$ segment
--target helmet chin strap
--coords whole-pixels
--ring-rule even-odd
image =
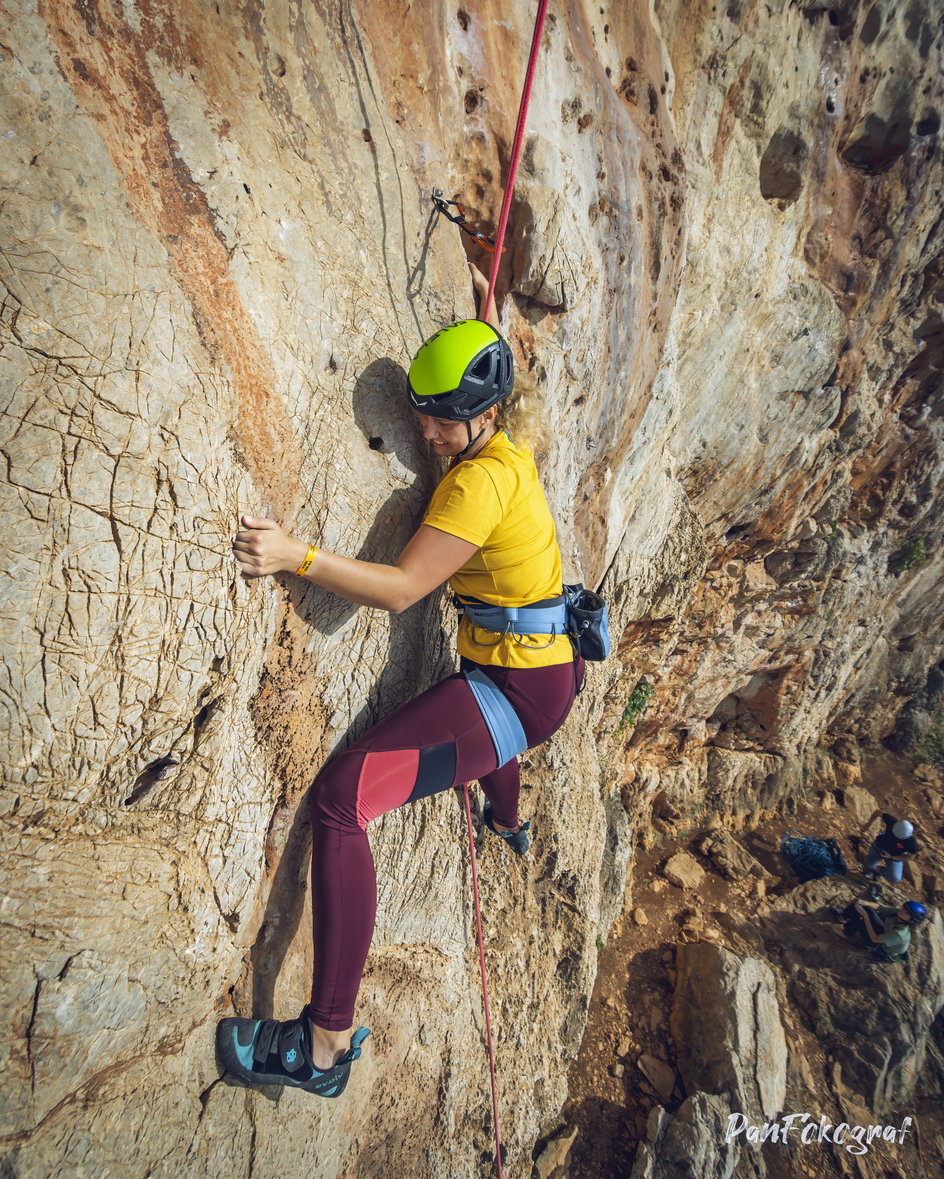
[[[469,440],[467,446],[454,457],[458,460],[462,458],[479,440],[485,432],[488,424],[487,422],[473,439],[472,435],[471,425],[468,419],[465,423],[467,427],[468,438]]]

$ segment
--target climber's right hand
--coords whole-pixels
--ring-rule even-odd
[[[294,572],[304,561],[308,548],[305,542],[296,540],[289,536],[275,520],[245,515],[240,520],[243,529],[237,533],[232,548],[240,567],[240,572],[247,577],[258,577],[283,572]]]

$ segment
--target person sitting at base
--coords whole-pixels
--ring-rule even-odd
[[[899,883],[902,879],[904,862],[912,858],[919,850],[919,846],[914,836],[914,827],[909,820],[900,820],[888,813],[882,813],[881,817],[885,828],[871,844],[863,866],[863,874],[868,878],[875,879],[879,874],[892,883]],[[866,830],[879,812],[875,812],[865,825]]]
[[[374,928],[377,880],[366,829],[369,822],[396,808],[477,779],[487,797],[483,823],[517,856],[528,851],[530,824],[519,819],[519,753],[541,744],[564,723],[582,681],[584,665],[570,638],[556,529],[525,436],[528,420],[514,381],[512,354],[493,317],[451,323],[427,340],[411,363],[403,409],[412,413],[433,455],[448,462],[418,530],[392,566],[331,553],[287,534],[275,520],[245,515],[232,548],[245,577],[292,573],[355,603],[399,613],[448,581],[462,609],[457,641],[461,667],[335,754],[318,773],[311,791],[312,889],[315,954],[310,1002],[294,1020],[224,1018],[217,1027],[217,1049],[226,1070],[249,1085],[285,1085],[333,1098],[342,1091],[368,1029],[352,1031],[355,1003]],[[471,266],[473,286],[484,305],[489,283]]]
[[[918,902],[908,901],[900,906],[886,905],[871,901],[855,900],[840,914],[845,923],[843,934],[848,938],[861,937],[862,943],[871,949],[876,957],[884,961],[902,961],[907,955],[911,938],[911,926],[924,920],[928,914],[927,908]]]

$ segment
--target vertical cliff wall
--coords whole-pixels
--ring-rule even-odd
[[[299,1093],[253,1094],[219,1082],[212,1049],[215,1019],[231,1010],[293,1016],[306,995],[310,965],[303,796],[316,766],[336,747],[450,667],[450,622],[435,600],[392,619],[293,583],[241,583],[228,549],[239,512],[269,513],[340,553],[394,560],[438,475],[401,403],[406,359],[432,329],[471,310],[458,231],[432,215],[429,192],[441,187],[486,223],[497,211],[531,27],[530,5],[3,0],[0,143],[4,501],[5,785],[2,1160],[9,1175],[320,1174],[440,1176],[475,1173],[490,1150],[486,1081],[459,809],[453,797],[428,800],[376,823],[372,838],[381,880],[379,922],[358,1018],[376,1029],[349,1093],[334,1106]],[[527,763],[528,809],[541,828],[534,856],[520,864],[487,844],[483,869],[510,1170],[527,1175],[532,1144],[560,1109],[593,982],[596,938],[618,910],[634,833],[658,789],[689,806],[735,815],[795,798],[832,735],[883,736],[944,654],[942,639],[942,28],[926,4],[737,2],[551,5],[503,274],[503,319],[521,362],[541,378],[553,438],[543,471],[570,572],[609,595],[620,654],[593,674],[565,731]],[[656,697],[635,730],[624,719],[631,691],[645,677]]]

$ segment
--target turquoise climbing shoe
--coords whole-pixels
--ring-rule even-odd
[[[531,827],[531,822],[526,822],[520,825],[517,832],[507,832],[498,830],[494,823],[490,804],[486,802],[483,814],[485,825],[495,834],[504,840],[515,854],[520,856],[526,853],[530,845],[530,839],[527,833]]]
[[[310,1025],[307,1006],[296,1020],[283,1021],[271,1019],[262,1021],[235,1017],[222,1019],[218,1025],[216,1041],[219,1059],[229,1074],[251,1086],[280,1085],[300,1089],[326,1097],[337,1097],[342,1093],[348,1082],[352,1062],[360,1057],[362,1043],[370,1033],[368,1028],[358,1027],[352,1036],[349,1050],[329,1069],[318,1069],[312,1062]]]

